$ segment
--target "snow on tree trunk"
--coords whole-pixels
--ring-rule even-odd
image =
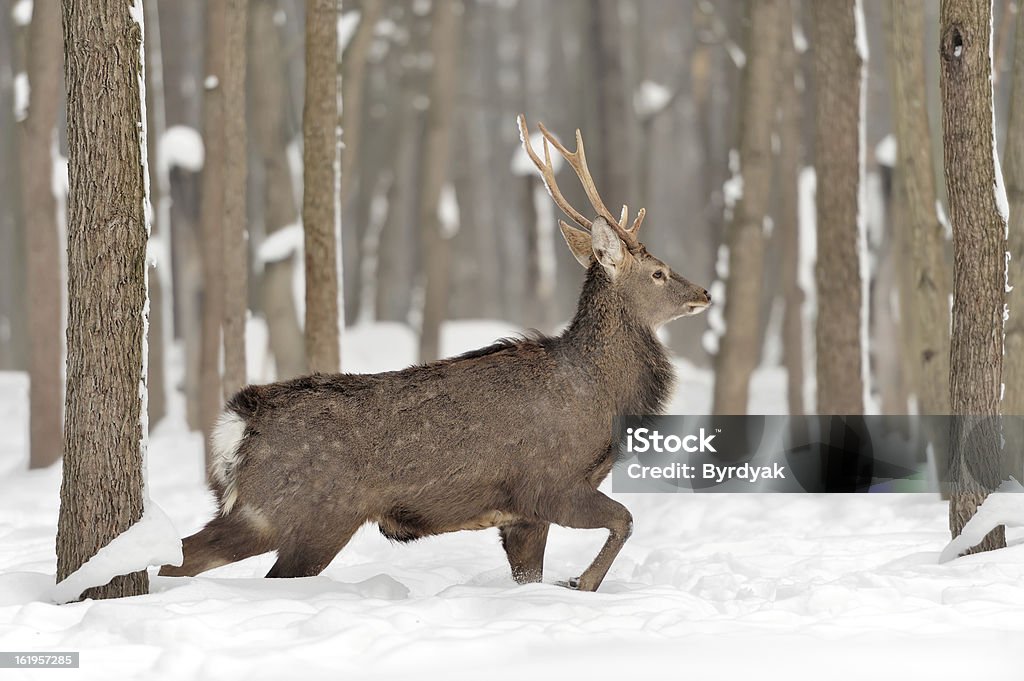
[[[29,330],[30,418],[30,468],[45,467],[60,459],[62,451],[62,383],[63,347],[60,243],[56,202],[52,186],[53,162],[51,151],[60,98],[61,41],[59,3],[38,3],[29,30],[27,54],[28,102],[20,133],[21,195],[25,229],[27,314]]]
[[[812,15],[816,28],[814,54],[816,80],[815,143],[816,157],[817,255],[816,278],[817,302],[817,411],[822,414],[861,414],[864,409],[863,307],[864,303],[862,261],[864,236],[860,227],[859,194],[861,167],[861,96],[864,59],[858,47],[857,9],[855,0],[837,0],[812,3]]]
[[[780,287],[784,301],[784,314],[782,324],[783,361],[787,371],[787,392],[788,414],[795,415],[806,413],[804,399],[804,328],[802,312],[805,296],[798,279],[800,244],[798,181],[802,165],[803,144],[801,97],[803,92],[803,73],[800,62],[801,52],[795,40],[799,30],[796,24],[791,0],[783,0],[780,13],[781,45],[778,106],[780,151],[776,160],[779,215],[779,232],[782,254],[780,265],[781,275]]]
[[[141,5],[84,0],[64,4],[65,60],[70,178],[68,236],[69,300],[65,456],[57,539],[57,581],[63,580],[142,517],[144,508],[144,462],[147,437],[146,388],[147,319],[146,258],[148,223],[142,12]],[[149,591],[146,571],[137,571],[84,591],[83,598],[103,598],[138,595]],[[94,45],[106,45],[109,49],[95,50]]]
[[[202,175],[200,218],[203,283],[202,322],[200,360],[200,420],[206,448],[207,464],[210,457],[210,435],[223,403],[220,361],[221,355],[221,329],[224,302],[223,241],[225,146],[224,92],[221,82],[224,76],[226,42],[224,38],[226,14],[226,2],[212,1],[207,4],[205,22],[206,26],[205,69],[203,104],[203,125],[204,161]]]
[[[740,171],[742,175],[742,194],[734,208],[728,236],[729,260],[725,297],[725,329],[716,359],[713,414],[745,414],[748,408],[750,379],[760,357],[760,300],[764,263],[764,227],[769,207],[772,182],[772,157],[771,144],[777,88],[775,77],[780,47],[780,0],[748,2],[750,20],[746,44],[749,57],[744,66],[742,93],[743,101],[739,125]]]
[[[953,234],[954,264],[950,375],[950,403],[952,414],[973,417],[954,421],[952,434],[950,528],[955,538],[990,491],[998,487],[1001,435],[998,419],[1002,385],[1004,319],[1005,310],[1007,216],[1001,176],[995,151],[991,59],[991,2],[984,0],[945,0],[940,9],[940,51],[944,165]],[[1005,546],[1003,528],[994,529],[972,550],[983,551]]]
[[[250,56],[252,73],[260,75],[260,84],[249,91],[252,135],[263,168],[262,185],[265,243],[284,228],[296,224],[299,219],[296,195],[293,190],[287,156],[288,144],[286,70],[280,28],[274,24],[274,14],[280,9],[276,0],[260,0],[252,4]],[[302,266],[301,252],[282,258],[265,260],[260,284],[263,313],[266,319],[270,349],[273,354],[277,380],[308,374],[302,322],[293,292],[293,278]]]
[[[247,383],[245,334],[248,311],[248,248],[246,206],[247,170],[246,79],[247,60],[246,41],[247,32],[248,0],[227,0],[224,40],[225,44],[224,89],[224,166],[223,240],[224,312],[222,325],[224,357],[223,396],[228,398]]]
[[[1024,293],[1024,11],[1017,11],[1016,35],[1023,38],[1015,41],[1012,71],[1012,92],[1006,141],[1005,183],[1009,202],[1009,234],[1007,271],[1008,283],[1007,292],[1009,315],[1005,325],[1004,385],[1003,412],[1012,415],[1024,415],[1024,305],[1021,298]],[[1024,441],[1008,435],[1007,451],[1015,453],[1010,463],[1018,480],[1024,479],[1024,461]]]

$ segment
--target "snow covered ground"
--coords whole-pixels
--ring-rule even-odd
[[[123,679],[536,679],[615,678],[631,675],[729,679],[749,674],[772,678],[1024,678],[1024,547],[1020,530],[1009,530],[1010,549],[938,563],[948,539],[945,505],[929,495],[616,495],[634,513],[636,529],[598,594],[576,593],[551,584],[579,573],[596,554],[604,533],[553,529],[549,542],[544,585],[518,586],[512,582],[495,530],[461,533],[395,546],[366,526],[320,577],[295,580],[264,580],[274,556],[257,557],[192,578],[160,578],[151,570],[151,595],[132,599],[55,605],[48,601],[55,571],[54,543],[60,481],[59,467],[25,473],[27,420],[25,376],[0,373],[0,650],[81,651],[81,670],[0,672],[0,678]],[[203,485],[201,442],[174,413],[153,430],[149,457],[151,494],[184,535],[195,531],[213,514],[213,502]],[[347,371],[380,370],[408,363],[414,351],[413,335],[399,325],[354,329],[346,335]],[[683,374],[673,411],[702,413],[710,403],[710,375],[691,366],[679,365]],[[501,323],[450,324],[444,339],[448,353],[474,347],[514,331]],[[752,407],[767,414],[784,409],[783,374],[767,368],[756,377]]]

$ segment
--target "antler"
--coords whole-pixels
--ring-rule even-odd
[[[562,194],[555,180],[548,143],[552,144],[575,171],[581,182],[587,196],[598,215],[606,220],[631,251],[637,251],[642,247],[636,235],[646,214],[644,207],[640,209],[631,227],[627,229],[628,207],[623,204],[620,216],[617,220],[605,205],[599,194],[587,165],[582,136],[577,128],[576,133],[576,152],[571,152],[558,141],[546,128],[542,123],[537,124],[544,138],[543,142],[545,158],[543,163],[530,144],[528,126],[524,115],[520,114],[517,118],[521,139],[524,149],[541,174],[550,195],[562,211],[582,228],[589,232],[593,223],[571,206]]]

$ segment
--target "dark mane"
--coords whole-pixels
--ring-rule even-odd
[[[501,338],[490,345],[480,348],[471,350],[441,361],[448,363],[483,357],[514,347],[522,346],[547,347],[554,339],[534,329],[529,329],[520,335]]]

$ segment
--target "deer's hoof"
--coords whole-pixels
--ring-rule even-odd
[[[560,581],[556,582],[557,585],[566,588],[574,590],[580,590],[580,578],[574,578],[564,581]]]

